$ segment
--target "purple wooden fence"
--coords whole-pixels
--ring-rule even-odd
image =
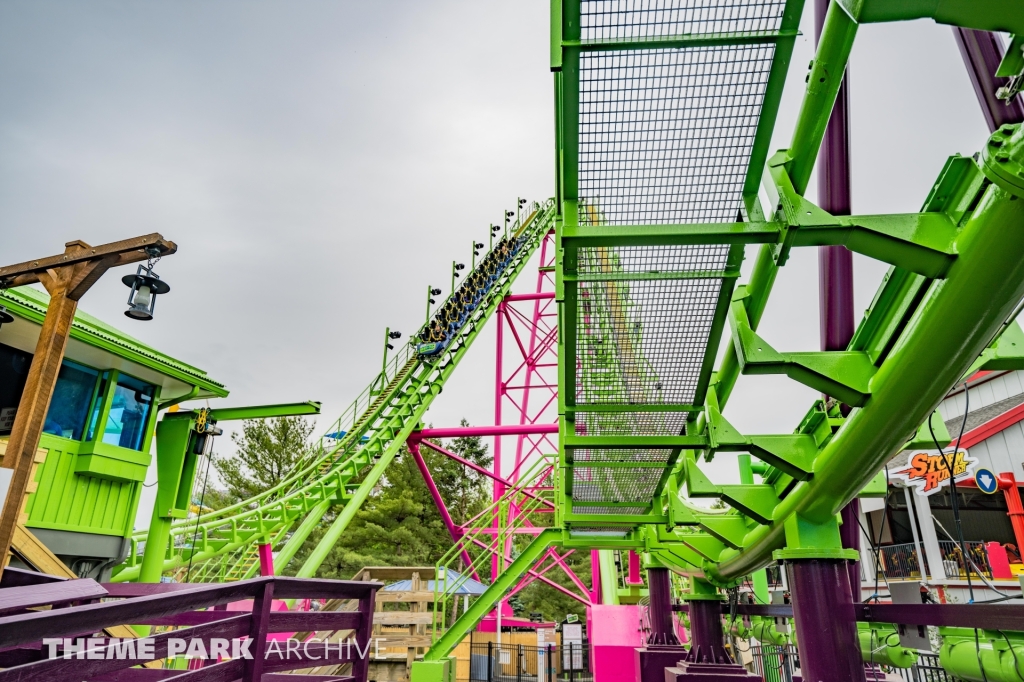
[[[176,682],[232,682],[236,680],[276,682],[364,682],[368,672],[375,593],[380,583],[270,577],[223,584],[99,584],[91,580],[70,580],[0,589],[0,669],[0,682],[143,682],[172,679]],[[184,670],[137,667],[144,662],[168,657],[168,648],[180,644],[171,640],[200,641],[208,657],[198,669]],[[358,599],[358,611],[304,612],[270,611],[273,599]],[[120,625],[174,626],[178,628],[137,640],[119,640],[101,636],[104,628]],[[267,641],[273,633],[354,630],[351,639],[341,643],[307,640]],[[352,662],[351,676],[297,675],[285,671]],[[228,603],[251,601],[251,611],[226,610]],[[38,611],[26,609],[52,604],[52,610]]]

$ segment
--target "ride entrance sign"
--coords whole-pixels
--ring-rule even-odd
[[[892,477],[901,479],[909,486],[914,487],[917,494],[923,496],[929,496],[948,486],[950,481],[950,465],[952,465],[953,475],[957,481],[971,478],[978,460],[969,456],[966,450],[961,450],[954,453],[941,454],[937,451],[919,451],[912,454],[908,461],[908,467],[891,473]]]

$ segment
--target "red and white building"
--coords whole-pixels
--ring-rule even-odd
[[[921,580],[944,599],[965,603],[969,599],[968,576],[974,589],[976,602],[1022,592],[1018,575],[1024,572],[1021,553],[1024,542],[1024,514],[1019,487],[1024,484],[1024,371],[979,372],[949,394],[937,408],[953,441],[944,451],[951,458],[959,436],[960,450],[967,452],[968,472],[956,478],[956,498],[960,519],[958,532],[953,509],[953,499],[948,480],[923,495],[923,485],[910,485],[897,472],[907,472],[916,453],[939,454],[934,448],[903,451],[887,465],[890,480],[886,499],[862,499],[862,598],[866,598],[877,591],[885,594],[885,583],[897,580]],[[999,487],[990,494],[980,490],[973,474],[983,469],[994,473]],[[968,560],[958,539],[961,531]]]

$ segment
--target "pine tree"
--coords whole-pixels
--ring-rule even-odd
[[[242,434],[231,434],[236,451],[233,455],[215,459],[213,463],[217,473],[226,490],[213,492],[207,496],[219,504],[238,502],[255,496],[275,486],[293,472],[298,462],[311,452],[310,436],[316,424],[297,416],[268,419],[243,420]]]

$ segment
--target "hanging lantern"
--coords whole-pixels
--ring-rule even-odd
[[[153,270],[154,263],[152,261],[146,265],[140,265],[136,274],[123,276],[122,282],[131,289],[128,301],[128,310],[125,311],[125,315],[133,319],[146,321],[152,319],[157,295],[168,293],[170,288]]]

